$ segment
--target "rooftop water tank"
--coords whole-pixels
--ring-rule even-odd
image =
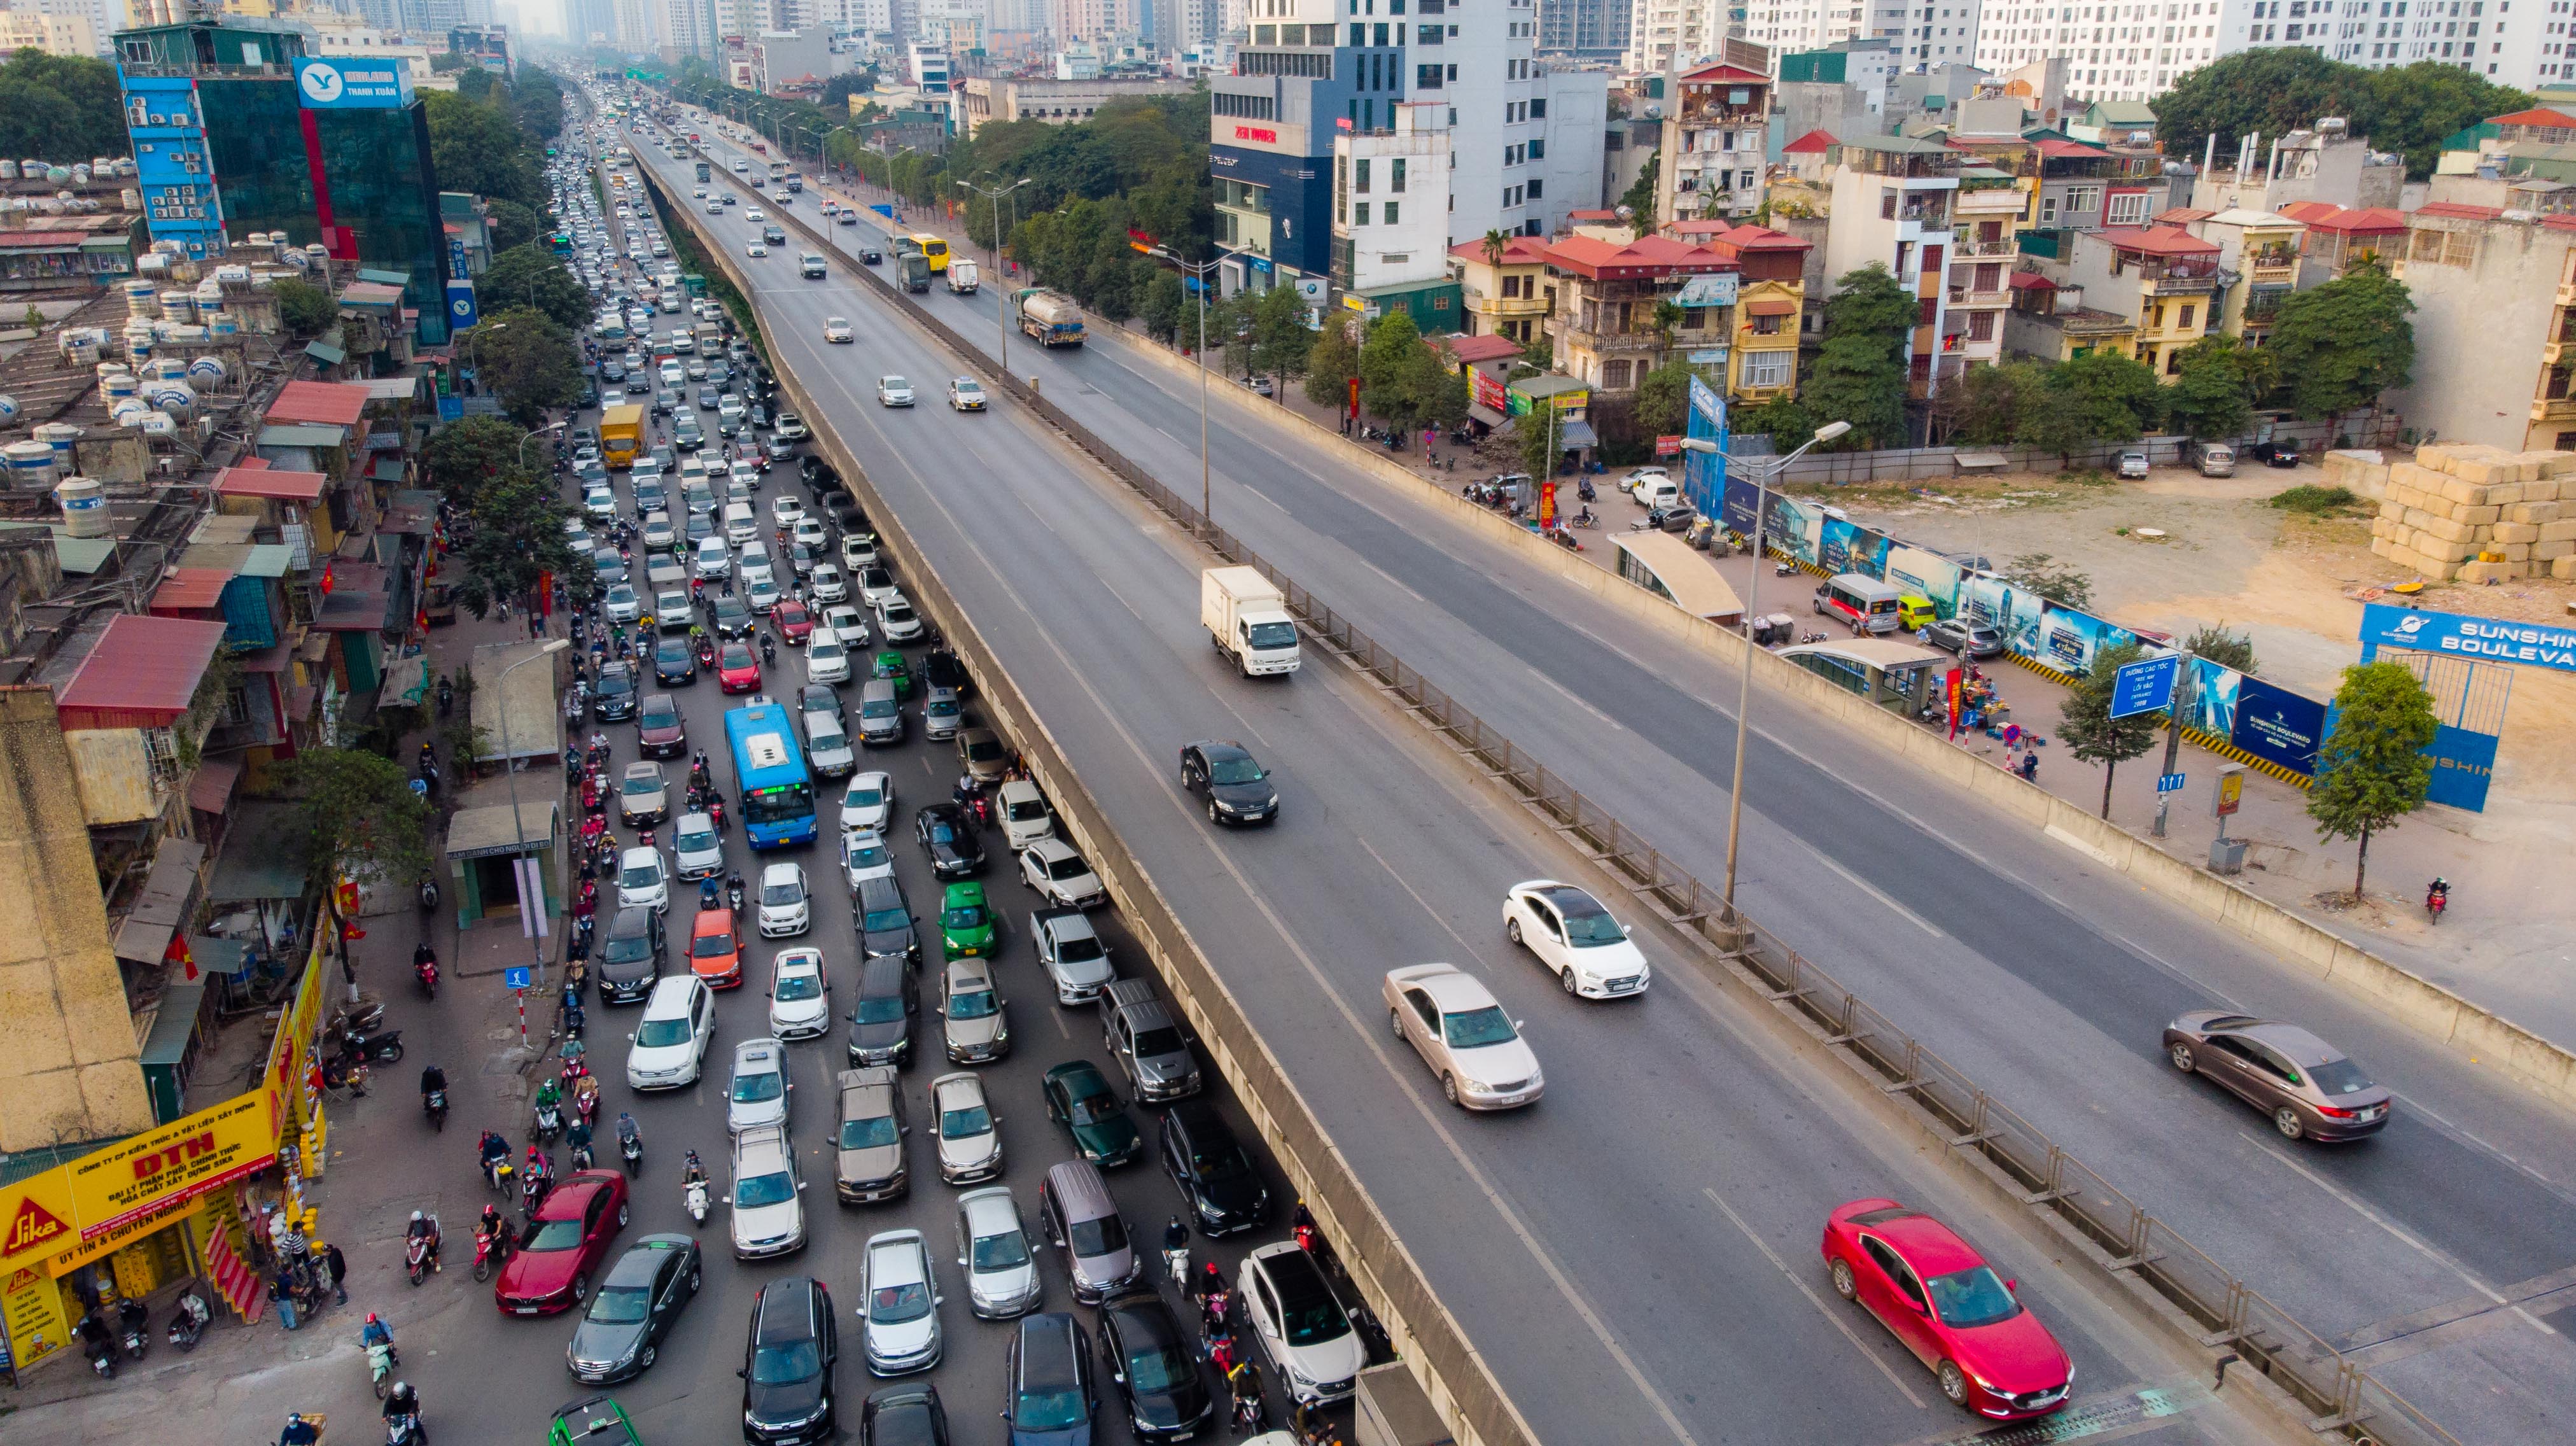
[[[55,486],[54,494],[63,512],[67,532],[73,538],[95,538],[109,535],[112,524],[106,498],[99,483],[93,480],[79,477],[67,477]]]
[[[55,448],[43,442],[21,441],[0,448],[0,470],[5,470],[8,490],[12,492],[42,491],[51,488],[59,476]]]

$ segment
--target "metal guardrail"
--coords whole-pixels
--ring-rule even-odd
[[[2021,1203],[2044,1211],[2106,1256],[2103,1265],[2150,1288],[2196,1326],[2191,1345],[2233,1352],[2311,1413],[2312,1430],[2378,1446],[2461,1446],[2457,1439],[2361,1366],[2192,1244],[1739,908],[1732,927],[1717,916],[1718,894],[1333,609],[1019,378],[1000,371],[959,333],[871,271],[857,268],[886,298],[1016,400],[1045,419],[1212,552],[1232,564],[1255,567],[1281,588],[1289,610],[1315,639],[1385,690],[1412,716],[1482,767],[1482,771],[1646,901],[1667,923],[1697,936],[1717,962],[1756,983],[1769,1001],[1803,1019],[1832,1048],[1920,1112],[1920,1122],[1952,1148],[1971,1149],[2018,1186]],[[1094,838],[1116,836],[1083,792]],[[1176,919],[1158,906],[1153,919],[1186,941]],[[836,252],[839,248],[794,216],[788,222]],[[1193,944],[1170,957],[1207,967]],[[1456,1347],[1484,1371],[1462,1339]],[[1401,1252],[1390,1230],[1381,1244]]]

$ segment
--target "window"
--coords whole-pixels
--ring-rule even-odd
[[[1355,194],[1368,194],[1371,190],[1371,159],[1361,158],[1354,161],[1354,179],[1353,190]]]
[[[1417,90],[1435,90],[1442,87],[1443,67],[1437,64],[1425,64],[1416,66],[1416,77],[1415,86]]]
[[[2185,305],[2180,309],[2179,325],[2178,329],[2186,331],[2193,329],[2196,316],[2196,305]]]
[[[1795,352],[1782,350],[1778,351],[1748,352],[1744,354],[1741,375],[1741,385],[1747,388],[1785,387],[1791,380]]]
[[[1540,199],[1543,195],[1543,181],[1534,179],[1526,184],[1526,196],[1531,199]]]
[[[1383,223],[1391,226],[1399,223],[1399,203],[1390,201],[1383,204]],[[1395,258],[1387,258],[1391,263]]]
[[[1369,202],[1356,202],[1353,208],[1353,224],[1357,226],[1365,226],[1370,224],[1370,217],[1371,207]]]
[[[1401,158],[1397,158],[1390,161],[1390,192],[1400,194],[1406,192],[1407,170],[1407,161]]]
[[[2090,219],[2101,212],[2104,188],[2098,185],[2071,186],[2066,193],[2065,211],[2070,220]]]
[[[1968,314],[1968,335],[1970,340],[1980,342],[1993,340],[1995,333],[1996,312],[1980,310]]]
[[[1625,390],[1629,388],[1632,364],[1626,360],[1612,360],[1604,363],[1604,389],[1611,391]]]
[[[1781,330],[1781,318],[1774,315],[1765,315],[1752,317],[1752,330],[1755,335],[1769,336],[1779,334]]]
[[[2146,218],[2147,193],[2119,193],[2110,197],[2106,221],[2110,226],[2137,226],[2143,224]]]

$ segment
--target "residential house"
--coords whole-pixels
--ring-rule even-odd
[[[2403,156],[2373,151],[2366,139],[2353,137],[2341,118],[2325,118],[2311,128],[2292,131],[2265,144],[2259,135],[2245,135],[2231,164],[2211,151],[2204,151],[2205,166],[2193,182],[2188,205],[2214,212],[2238,208],[2257,211],[2279,211],[2295,201],[2322,201],[2349,208],[2399,207],[2406,179]]]
[[[1383,130],[1342,130],[1332,139],[1335,183],[1331,280],[1349,308],[1371,318],[1398,307],[1407,310],[1424,333],[1455,331],[1464,323],[1458,282],[1450,279],[1448,264],[1450,157],[1449,105],[1438,102],[1390,104],[1391,124]]]
[[[2297,289],[2304,224],[2285,215],[2239,209],[2228,210],[2182,223],[2184,230],[2218,245],[2221,275],[2237,279],[2219,295],[2218,330],[2258,347],[2268,335],[2283,299]]]
[[[1637,218],[1642,227],[1682,219],[1749,216],[1762,199],[1768,141],[1770,76],[1737,66],[1720,64],[1703,67],[1677,77],[1678,102],[1670,107],[1662,127],[1655,216]]]
[[[1742,264],[1734,258],[1666,236],[1647,236],[1625,243],[1580,234],[1558,240],[1547,249],[1548,274],[1555,287],[1556,305],[1545,326],[1554,341],[1557,369],[1599,393],[1624,393],[1675,355],[1729,345]],[[1664,302],[1681,309],[1669,331],[1656,324]]]
[[[1707,347],[1685,353],[1694,368],[1715,364],[1722,368],[1723,390],[1731,399],[1748,404],[1797,395],[1798,359],[1808,287],[1805,270],[1815,243],[1775,230],[1746,223],[1699,237],[1690,232],[1717,222],[1681,222],[1673,229],[1678,239],[1695,240],[1712,253],[1738,263],[1739,279],[1731,344],[1713,355]]]
[[[1987,164],[1961,168],[1953,215],[1954,241],[1948,274],[1944,325],[1939,335],[1943,361],[1955,357],[1966,366],[1997,364],[2004,356],[2003,321],[2011,299],[2006,284],[2018,261],[2019,236],[2036,181]]]
[[[2327,202],[2294,202],[2277,213],[2302,224],[2299,287],[2303,289],[2343,275],[2354,262],[2368,257],[2390,265],[2405,252],[2409,227],[2405,213],[2384,207],[2346,209]]]
[[[2039,271],[2014,271],[2007,280],[2012,303],[2004,318],[2006,355],[2061,363],[2099,350],[2134,355],[2137,326],[2128,316],[2083,305],[2083,288],[2063,285]]]
[[[2111,229],[2076,236],[2062,273],[2065,281],[2081,288],[2086,304],[2124,316],[2135,328],[2131,353],[2167,382],[2178,372],[2178,353],[2211,332],[2219,299],[2220,246],[2174,226]]]
[[[2104,146],[2152,146],[2156,144],[2158,118],[2146,102],[2109,100],[2092,102],[2069,121],[2065,128],[2069,138]]]
[[[2413,428],[2446,441],[2482,442],[2512,450],[2576,449],[2576,217],[2557,215],[2537,219],[2484,214],[2471,207],[2427,206],[2411,214],[2404,249],[2390,258],[2394,275],[2405,283],[2416,308],[2411,317],[2417,349],[2413,384],[2387,401]]]
[[[1490,253],[1484,241],[1467,241],[1448,248],[1450,274],[1460,283],[1463,309],[1462,330],[1473,335],[1496,335],[1526,344],[1539,336],[1553,307],[1554,289],[1548,279],[1547,242],[1537,237],[1510,236],[1498,255]]]
[[[1513,371],[1523,355],[1521,346],[1507,336],[1489,332],[1472,335],[1456,333],[1432,339],[1432,344],[1443,352],[1451,370],[1467,379],[1470,385],[1470,420],[1487,430],[1504,426],[1510,417],[1506,392]]]
[[[1837,279],[1873,263],[1888,270],[1920,307],[1919,323],[1909,338],[1907,361],[1910,386],[1915,396],[1933,395],[1942,375],[1955,372],[1956,366],[1935,367],[1946,317],[1948,265],[1952,250],[1955,201],[1966,156],[1944,144],[1915,138],[1868,136],[1838,140],[1828,158],[1832,181],[1831,224],[1826,236],[1825,275]]]

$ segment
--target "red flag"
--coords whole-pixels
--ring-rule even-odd
[[[1958,668],[1954,668],[1944,673],[1944,690],[1948,713],[1948,739],[1955,740],[1960,733],[1963,708],[1964,671]]]

